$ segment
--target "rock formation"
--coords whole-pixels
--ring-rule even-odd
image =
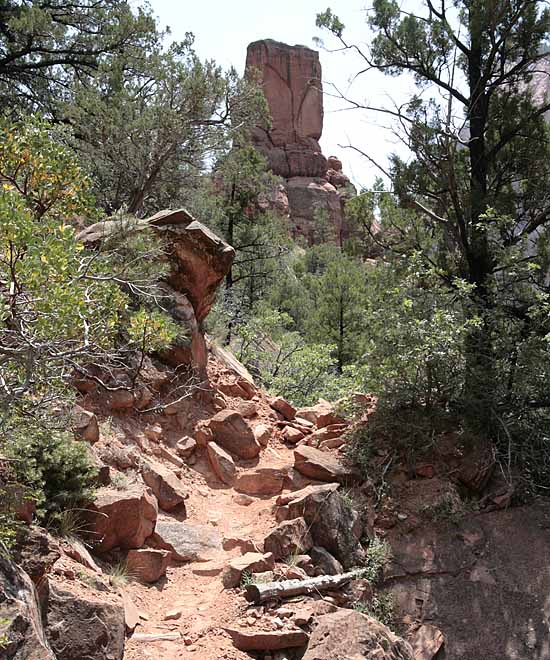
[[[310,244],[332,240],[340,243],[348,237],[350,231],[346,225],[343,210],[344,200],[356,193],[348,178],[343,174],[341,162],[335,157],[324,158],[318,142],[322,134],[323,118],[322,76],[318,53],[304,46],[291,46],[271,40],[261,40],[250,44],[247,51],[246,70],[252,75],[256,70],[259,74],[270,111],[272,123],[270,129],[256,128],[253,134],[253,141],[256,147],[267,159],[270,169],[285,180],[285,184],[293,235],[305,237]]]
[[[194,218],[184,209],[164,210],[149,218],[132,220],[122,219],[109,220],[97,223],[79,232],[78,239],[88,246],[97,244],[108,238],[124,232],[137,231],[152,228],[163,237],[170,267],[170,271],[164,286],[165,302],[174,318],[183,324],[189,335],[189,340],[172,347],[164,357],[171,365],[192,364],[201,382],[207,380],[206,367],[208,359],[208,351],[202,325],[214,302],[217,290],[232,264],[235,254],[234,249]]]

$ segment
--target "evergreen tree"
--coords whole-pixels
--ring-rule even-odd
[[[549,132],[544,118],[550,106],[547,94],[533,94],[537,82],[546,86],[546,76],[540,77],[539,68],[546,72],[548,63],[543,47],[550,28],[550,13],[543,2],[528,0],[500,0],[489,3],[478,0],[423,2],[424,11],[408,8],[392,0],[375,0],[366,17],[374,36],[369,49],[355,49],[366,62],[364,76],[373,68],[392,76],[411,74],[420,90],[396,115],[405,128],[402,137],[414,156],[408,161],[392,156],[390,177],[401,206],[412,210],[425,229],[415,235],[416,222],[386,236],[386,249],[416,251],[451,290],[468,292],[462,309],[472,322],[465,342],[466,366],[463,394],[463,407],[471,422],[494,434],[499,426],[503,407],[517,387],[513,356],[527,334],[548,332],[532,312],[538,296],[548,294],[546,250],[550,205],[547,191],[550,183]],[[318,25],[328,28],[346,48],[356,48],[345,40],[343,24],[329,9],[317,18]],[[508,344],[504,356],[502,352],[502,333],[516,338],[516,347]],[[503,392],[501,367],[508,363],[508,392]]]
[[[95,72],[103,64],[122,52],[127,54],[126,65],[130,67],[158,44],[161,37],[149,9],[144,6],[133,11],[130,3],[125,0],[99,0],[92,2],[74,2],[66,0],[3,0],[0,4],[0,102],[5,107],[54,112],[58,100],[66,95],[67,86],[74,77],[85,78]]]

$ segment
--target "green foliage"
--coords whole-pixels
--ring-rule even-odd
[[[109,574],[109,583],[116,589],[122,589],[127,585],[133,576],[126,562],[122,561],[115,564],[110,567],[108,572]]]
[[[131,226],[122,221],[121,226],[128,229],[110,237],[100,252],[85,250],[70,223],[77,216],[97,218],[90,193],[90,183],[66,145],[64,132],[34,118],[13,123],[5,119],[0,122],[0,290],[0,371],[2,379],[0,403],[30,394],[45,395],[63,388],[69,369],[89,360],[97,360],[107,365],[121,347],[122,330],[127,326],[130,344],[125,347],[126,352],[151,346],[156,349],[166,346],[176,334],[175,325],[154,308],[147,311],[139,308],[144,299],[150,308],[156,279],[164,273],[163,268],[154,268],[147,256],[160,254],[156,240],[146,231],[128,234]]]
[[[359,602],[354,605],[355,610],[374,618],[391,629],[395,622],[395,602],[392,593],[384,593],[382,594],[375,594],[371,602],[367,604]]]
[[[2,511],[0,514],[0,557],[5,557],[9,555],[9,552],[15,542],[17,533],[17,525],[12,512],[8,511],[6,512]],[[0,488],[0,495],[4,496],[4,491]]]
[[[311,257],[316,261],[315,270],[305,277],[313,302],[310,317],[306,324],[307,335],[313,341],[327,343],[335,346],[334,354],[338,372],[342,373],[344,366],[355,361],[361,356],[366,318],[364,312],[367,293],[366,284],[366,270],[360,262],[347,256],[334,246],[325,245],[317,249]]]
[[[67,0],[22,2],[6,0],[2,4],[2,21],[0,25],[0,97],[4,107],[21,107],[32,110],[36,108],[54,110],[58,99],[64,94],[73,77],[84,78],[92,74],[100,64],[111,62],[113,57],[122,52],[126,55],[125,67],[131,67],[143,57],[143,53],[155,46],[159,38],[154,20],[147,6],[133,10],[130,4],[122,0],[102,0],[92,3],[74,3]]]
[[[258,374],[265,387],[274,393],[285,397],[297,405],[305,405],[313,402],[335,387],[331,381],[335,366],[331,353],[333,347],[320,344],[307,344],[298,332],[289,331],[288,327],[293,323],[289,316],[269,309],[264,311],[260,309],[257,315],[247,323],[237,326],[235,344],[238,348],[238,357]]]
[[[330,8],[326,8],[328,9],[324,12],[317,14],[316,21],[316,26],[322,28],[326,28],[335,35],[339,37],[341,36],[345,28],[345,26],[336,15],[332,12]]]
[[[9,636],[6,633],[0,632],[0,650],[7,648],[10,642]],[[0,620],[0,627],[9,627],[10,623],[9,619],[5,619],[3,618],[1,619]]]
[[[354,221],[378,247],[388,269],[377,268],[380,279],[367,312],[369,332],[363,363],[355,364],[352,376],[379,395],[386,421],[399,420],[396,410],[404,410],[402,436],[407,433],[406,420],[419,411],[423,426],[428,419],[433,426],[444,415],[456,416],[456,422],[498,443],[508,474],[519,470],[530,482],[528,489],[547,489],[550,446],[547,429],[550,401],[545,393],[550,357],[547,344],[548,314],[545,302],[548,291],[549,202],[544,193],[550,183],[550,131],[543,115],[547,108],[537,95],[544,81],[536,74],[550,30],[550,12],[544,3],[454,3],[452,8],[439,3],[401,5],[393,0],[376,0],[366,18],[373,37],[369,45],[356,51],[368,64],[389,75],[412,74],[420,90],[397,111],[396,129],[411,152],[406,158],[393,155],[389,171],[393,193],[366,194],[348,204]],[[353,48],[330,10],[318,20],[346,48]],[[354,254],[369,255],[371,244],[353,246]]]
[[[364,569],[362,569],[362,576],[372,584],[376,584],[381,576],[384,569],[389,562],[391,555],[391,547],[387,541],[378,537],[374,537],[369,544]]]
[[[422,512],[435,522],[449,522],[458,523],[465,513],[465,507],[458,494],[451,492],[447,492],[442,494],[440,498],[434,503],[423,508]]]
[[[2,451],[13,460],[13,471],[17,481],[29,489],[29,494],[36,500],[38,515],[53,527],[64,527],[68,514],[62,513],[68,510],[72,510],[90,501],[93,497],[96,472],[85,443],[75,441],[70,433],[62,430],[43,417],[37,416],[12,416],[8,419],[4,418],[2,424]],[[62,420],[58,419],[58,424],[62,425]]]
[[[368,426],[358,424],[347,434],[346,453],[347,458],[359,468],[365,480],[369,474],[370,463],[374,455],[374,443]]]
[[[281,185],[279,178],[268,172],[265,158],[243,138],[243,144],[233,149],[218,160],[212,179],[205,181],[194,201],[194,207],[198,215],[210,218],[210,225],[236,250],[236,256],[232,267],[226,278],[226,285],[223,294],[223,304],[226,317],[226,341],[230,340],[233,327],[254,315],[254,307],[262,301],[279,274],[281,257],[286,251],[286,228],[281,217],[271,209],[271,201]]]

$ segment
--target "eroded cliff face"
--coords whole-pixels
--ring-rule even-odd
[[[342,170],[340,161],[334,157],[327,158],[322,154],[319,142],[323,127],[322,72],[318,52],[301,45],[291,46],[268,39],[254,42],[248,46],[246,68],[248,72],[258,72],[263,84],[264,93],[270,109],[272,124],[269,129],[256,128],[253,134],[253,140],[256,147],[267,159],[270,168],[275,174],[284,177],[293,237],[302,236],[310,243],[317,243],[329,240],[341,243],[349,236],[349,229],[346,224],[343,210],[345,200],[356,192]]]

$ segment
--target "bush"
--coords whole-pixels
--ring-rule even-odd
[[[17,482],[28,488],[30,495],[36,500],[38,517],[55,528],[57,519],[65,511],[82,505],[93,499],[96,470],[91,461],[87,445],[74,440],[71,433],[60,429],[47,422],[41,417],[20,418],[11,418],[4,428],[3,452],[13,460],[13,471]]]

